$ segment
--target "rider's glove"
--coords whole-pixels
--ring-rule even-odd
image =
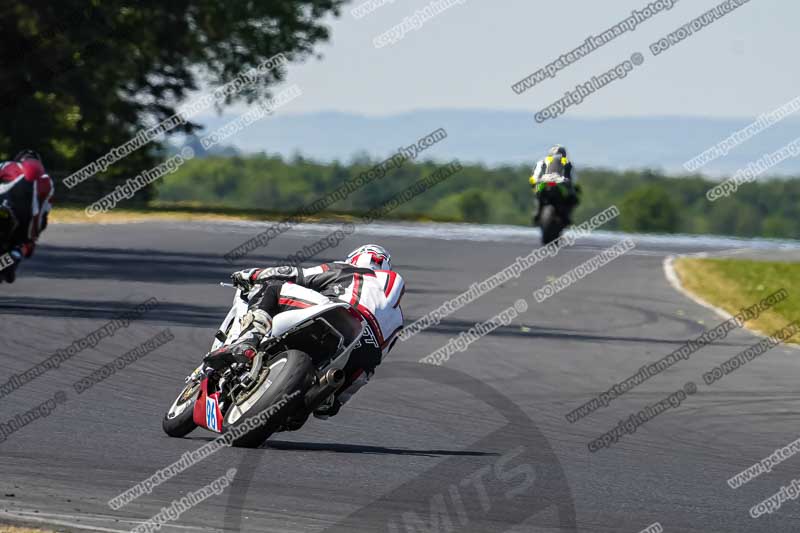
[[[257,268],[253,268],[235,272],[231,275],[231,279],[235,285],[247,292],[251,289],[255,281],[255,276],[262,270]]]
[[[253,285],[264,282],[268,280],[277,280],[296,281],[298,277],[299,272],[297,268],[289,266],[280,266],[276,267],[262,269],[254,268],[238,271],[231,275],[231,278],[237,286],[239,286],[246,290],[251,289]]]

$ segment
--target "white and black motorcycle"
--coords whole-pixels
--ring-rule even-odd
[[[235,446],[258,447],[275,432],[299,427],[317,407],[328,401],[344,381],[344,368],[352,351],[356,347],[364,329],[360,315],[345,302],[331,302],[303,309],[287,311],[274,316],[271,336],[263,340],[251,363],[236,363],[218,372],[202,364],[186,378],[186,385],[166,413],[162,425],[165,432],[172,437],[183,437],[199,426],[216,433],[231,435],[226,440]],[[249,297],[254,296],[257,289],[247,293],[237,288],[232,307],[216,334],[211,351],[238,338],[242,320],[248,309]]]

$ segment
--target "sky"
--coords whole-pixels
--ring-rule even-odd
[[[672,116],[755,117],[800,95],[800,70],[795,65],[796,22],[800,19],[800,3],[787,0],[752,0],[657,56],[652,55],[647,46],[718,4],[718,0],[678,0],[671,9],[663,11],[546,80],[520,95],[511,90],[511,85],[584,42],[591,35],[597,35],[651,3],[646,0],[576,0],[559,2],[532,0],[440,0],[453,5],[394,43],[377,49],[373,40],[429,4],[432,0],[392,0],[359,19],[350,11],[365,0],[356,0],[345,5],[339,18],[330,18],[331,41],[316,47],[322,58],[313,57],[289,68],[286,85],[297,84],[304,94],[286,106],[282,113],[337,111],[372,116],[393,115],[415,110],[464,109],[539,111],[582,83],[638,52],[643,53],[644,64],[567,110],[566,115],[574,118]]]

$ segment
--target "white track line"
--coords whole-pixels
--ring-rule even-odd
[[[109,532],[112,533],[130,533],[130,530],[125,530],[106,528],[80,523],[81,522],[71,521],[80,519],[85,520],[90,517],[84,516],[60,515],[50,515],[45,513],[19,512],[14,512],[0,511],[0,517],[21,522],[32,522],[41,523],[47,525],[72,527],[85,530]],[[73,520],[67,520],[55,518],[57,516],[65,516]]]
[[[673,288],[694,302],[702,306],[712,310],[718,315],[726,320],[732,319],[732,315],[723,309],[716,306],[698,297],[687,290],[681,284],[673,265],[674,261],[678,256],[670,255],[665,257],[662,263],[665,275],[667,280]]]
[[[86,530],[113,533],[130,533],[131,529],[116,529],[99,526],[93,526],[83,522],[88,521],[113,521],[131,524],[132,528],[145,521],[120,518],[108,515],[77,515],[57,513],[45,513],[21,510],[19,511],[0,511],[0,517],[20,522],[34,522],[54,526],[63,526]],[[161,529],[175,529],[207,532],[220,530],[209,528],[202,528],[168,523],[163,525]]]
[[[666,279],[673,288],[694,302],[713,311],[725,320],[731,319],[734,316],[722,309],[696,296],[684,288],[681,283],[674,268],[673,262],[679,256],[671,255],[664,258],[662,265]],[[767,337],[769,334],[743,327],[747,331],[756,336],[761,337]],[[789,343],[783,343],[783,347],[789,347],[800,350],[800,345]],[[685,256],[702,257],[708,257],[707,253],[704,252],[696,254],[688,254]]]

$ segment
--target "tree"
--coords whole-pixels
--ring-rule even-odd
[[[749,197],[745,197],[741,189],[737,194],[713,202],[707,211],[709,219],[709,229],[712,234],[733,235],[745,237],[752,237],[760,235],[761,227],[761,217],[755,207],[750,204]],[[778,236],[773,234],[770,236]]]
[[[670,194],[660,186],[651,184],[639,187],[624,196],[621,203],[621,226],[626,231],[659,232],[671,233],[676,230],[678,223],[678,209]]]
[[[274,0],[259,2],[243,0],[173,0],[168,2],[148,0],[132,3],[121,0],[24,0],[6,0],[0,12],[0,24],[4,31],[4,45],[0,50],[0,101],[4,119],[0,125],[0,155],[7,157],[23,146],[40,149],[49,167],[73,172],[134,137],[138,131],[171,117],[190,92],[204,85],[216,87],[257,66],[280,52],[290,61],[299,61],[312,53],[315,43],[328,39],[328,30],[319,20],[331,13],[336,15],[344,0]],[[158,141],[125,157],[102,175],[76,187],[96,193],[157,164],[163,154]],[[226,97],[220,106],[236,101],[255,102],[270,96],[270,87],[283,78],[284,69],[278,67],[261,73],[258,82],[237,94]],[[192,133],[198,126],[190,121],[176,128],[172,132]]]
[[[461,211],[463,219],[470,222],[480,223],[484,223],[488,220],[490,207],[479,190],[470,190],[463,193],[459,200],[459,207]]]

